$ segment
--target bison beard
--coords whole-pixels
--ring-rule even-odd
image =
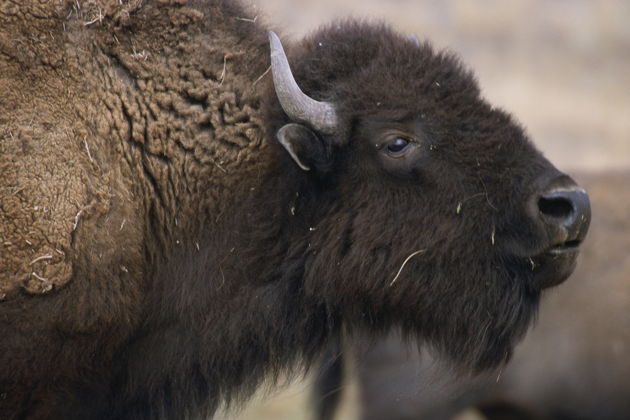
[[[435,51],[385,26],[349,21],[336,23],[289,47],[287,63],[279,39],[262,28],[236,3],[220,0],[120,2],[116,0],[25,2],[0,7],[0,235],[3,241],[0,280],[0,418],[154,419],[210,416],[221,403],[233,404],[250,395],[261,382],[305,368],[332,337],[359,329],[374,333],[396,327],[439,348],[457,366],[468,372],[494,367],[505,361],[534,314],[541,290],[568,278],[589,222],[588,197],[569,177],[559,172],[537,151],[511,116],[485,103],[471,74],[451,55]]]
[[[314,416],[320,420],[332,419],[346,388],[344,363],[356,365],[360,399],[360,419],[365,420],[424,418],[449,420],[467,407],[476,406],[487,419],[540,419],[545,418],[626,420],[630,412],[630,361],[623,352],[612,350],[611,341],[619,349],[630,346],[627,275],[630,270],[630,214],[626,211],[630,203],[630,170],[617,170],[608,172],[582,173],[581,178],[588,190],[595,210],[590,236],[582,251],[580,265],[568,284],[543,299],[536,325],[516,348],[514,357],[504,369],[470,378],[451,375],[436,358],[440,355],[411,348],[395,333],[378,340],[368,338],[369,350],[358,337],[330,348],[317,373],[312,402],[320,416]]]

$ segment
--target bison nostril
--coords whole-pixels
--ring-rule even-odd
[[[591,213],[589,199],[587,193],[581,188],[576,185],[569,177],[557,180],[541,194],[537,196],[535,208],[540,219],[553,231],[557,233],[557,228],[561,228],[563,239],[559,238],[555,238],[564,241],[579,240],[583,239],[589,226]]]
[[[574,207],[571,201],[565,197],[560,196],[550,197],[543,197],[538,200],[538,206],[541,213],[545,216],[557,219],[568,219],[573,215]]]

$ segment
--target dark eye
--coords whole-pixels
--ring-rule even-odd
[[[408,139],[401,137],[394,137],[386,143],[386,150],[389,155],[394,156],[400,156],[406,152],[412,143],[412,141]]]

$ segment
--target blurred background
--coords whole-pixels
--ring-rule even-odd
[[[555,165],[567,172],[630,168],[630,0],[556,0],[552,1],[534,0],[460,0],[456,1],[434,0],[252,0],[254,18],[296,40],[332,19],[351,16],[387,22],[404,33],[414,33],[420,40],[428,39],[437,47],[455,51],[476,74],[485,97],[491,102],[514,114],[527,129],[531,138]],[[237,420],[308,420],[308,395],[311,390],[308,380],[299,382],[263,402],[262,397],[255,400],[240,414],[224,417]],[[356,392],[351,383],[346,390],[350,397],[340,413],[339,419],[352,419],[355,412],[352,401]]]

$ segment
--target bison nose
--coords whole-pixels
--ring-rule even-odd
[[[575,247],[583,240],[586,234],[590,223],[591,213],[589,198],[585,190],[581,188],[569,177],[564,176],[552,182],[539,196],[537,203],[540,218],[548,225],[561,233],[562,239],[555,246],[562,246]]]

